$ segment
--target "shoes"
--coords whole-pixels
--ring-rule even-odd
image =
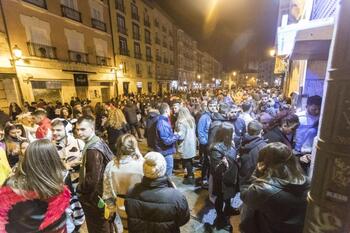
[[[189,177],[185,177],[182,183],[186,185],[194,185],[195,184],[195,180],[193,176],[187,176]]]

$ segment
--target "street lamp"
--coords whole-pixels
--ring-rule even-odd
[[[233,73],[233,76],[236,76],[237,74],[235,70]]]
[[[197,79],[200,80],[201,78],[201,76],[199,75],[197,75]]]
[[[22,50],[16,45],[12,48],[12,52],[13,54],[14,60],[18,60],[22,58]]]
[[[119,95],[118,80],[118,71],[123,71],[124,65],[123,67],[123,63],[120,63],[118,67],[119,68],[114,68],[114,70],[116,81],[116,94],[118,98]]]
[[[269,54],[271,57],[275,57],[276,55],[276,50],[274,49],[270,49],[269,52]]]

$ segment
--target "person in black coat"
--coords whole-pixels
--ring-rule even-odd
[[[293,140],[296,130],[299,126],[300,125],[298,116],[293,113],[287,113],[287,115],[283,116],[275,121],[277,122],[273,124],[271,129],[269,130],[263,135],[264,139],[266,139],[268,143],[276,142],[280,142],[286,144],[291,150],[293,147],[294,140]]]
[[[180,227],[188,222],[190,218],[188,203],[184,195],[174,187],[172,183],[166,175],[166,162],[163,155],[157,152],[149,152],[145,157],[143,168],[144,172],[144,176],[141,183],[135,185],[135,186],[127,195],[125,201],[125,207],[127,215],[128,229],[128,233],[180,233]]]
[[[278,142],[276,143],[270,143],[259,152],[258,162],[252,178],[251,184],[241,187],[241,198],[249,210],[243,221],[240,225],[241,232],[246,233],[302,233],[307,204],[307,194],[310,188],[310,183],[308,179],[304,174],[296,157],[292,155],[292,150],[288,148],[285,144]]]
[[[235,105],[231,106],[229,111],[228,113],[228,117],[232,122],[234,126],[235,132],[234,140],[235,146],[235,147],[237,150],[239,149],[241,145],[242,139],[246,133],[246,129],[247,127],[244,120],[240,118],[239,117],[239,113],[240,109]]]
[[[252,120],[248,125],[248,132],[243,139],[241,147],[239,151],[240,156],[239,161],[240,162],[239,179],[241,185],[248,182],[256,167],[259,153],[260,150],[267,145],[266,141],[262,138],[261,133],[262,135],[263,129],[262,124],[255,120]]]
[[[215,205],[217,215],[214,224],[218,230],[223,228],[230,229],[230,226],[227,218],[235,212],[231,206],[231,198],[233,198],[237,192],[238,178],[238,171],[239,167],[236,161],[236,151],[234,146],[232,142],[233,128],[229,125],[223,124],[218,130],[215,136],[213,143],[209,146],[210,166],[210,172],[213,178],[213,194],[216,196]]]
[[[126,105],[123,110],[124,115],[133,135],[134,135],[135,137],[137,132],[138,139],[143,139],[142,135],[141,135],[139,123],[137,117],[137,113],[138,115],[139,111],[136,105],[134,104],[129,100],[128,100]],[[136,130],[136,134],[135,132]]]

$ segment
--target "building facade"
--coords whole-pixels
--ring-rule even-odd
[[[154,25],[152,25],[153,15],[153,5],[148,1],[120,0],[113,1],[110,1],[110,11],[112,26],[114,49],[116,64],[115,72],[117,77],[118,87],[118,94],[142,93],[146,93],[150,94],[156,92],[155,71],[153,46]]]
[[[155,63],[155,67],[156,77],[158,85],[158,91],[161,93],[170,91],[178,88],[177,78],[175,74],[175,43],[176,39],[175,37],[176,33],[175,29],[175,25],[173,21],[163,10],[156,5],[153,11],[154,33],[154,45]]]
[[[222,69],[221,64],[208,54],[197,49],[197,42],[176,25],[172,18],[167,15],[160,7],[150,0],[88,0],[84,1],[74,0],[1,0],[0,32],[0,108],[7,109],[10,102],[16,102],[21,104],[25,101],[31,102],[43,99],[48,102],[69,102],[72,96],[77,96],[82,99],[90,99],[93,103],[107,101],[117,95],[143,93],[148,94],[176,89],[181,85],[192,88],[196,78],[201,77],[203,81],[209,82],[213,78],[218,79]],[[21,57],[14,59],[14,49],[21,52]]]
[[[92,102],[107,101],[114,95],[115,74],[110,70],[114,67],[111,30],[110,32],[108,1],[89,0],[85,3],[75,0],[54,0],[50,1],[40,0],[15,0],[1,1],[4,14],[3,18],[5,22],[10,45],[21,49],[23,56],[21,60],[13,61],[22,95],[24,101],[36,101],[44,98],[47,102],[59,100],[65,102],[69,101],[72,96],[77,96],[81,98],[89,98]]]

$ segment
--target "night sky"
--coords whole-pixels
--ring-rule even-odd
[[[247,60],[265,60],[268,55],[267,51],[274,45],[278,12],[278,4],[279,0],[155,0],[165,12],[173,18],[175,22],[198,42],[198,47],[202,50],[206,51],[223,64],[225,71],[230,71],[236,69],[242,69]]]

